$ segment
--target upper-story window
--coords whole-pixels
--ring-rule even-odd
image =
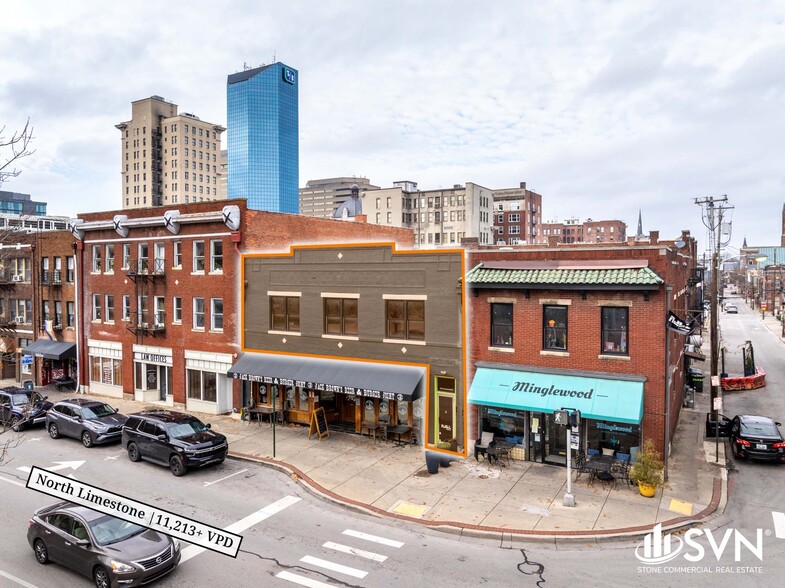
[[[425,300],[395,300],[389,299],[385,301],[386,303],[386,338],[393,339],[424,340],[425,306]]]
[[[297,296],[270,296],[270,326],[271,330],[294,332],[300,332],[300,298]]]
[[[160,274],[164,272],[165,260],[165,246],[163,242],[155,242],[154,245],[154,267],[153,269],[155,273]]]
[[[494,347],[513,347],[513,303],[491,303],[491,330],[490,334],[491,338],[490,344]]]
[[[543,349],[548,350],[553,350],[566,351],[568,341],[567,337],[568,333],[567,326],[567,306],[545,305],[543,308]]]
[[[173,267],[178,268],[182,267],[182,242],[176,241],[173,245]]]
[[[508,222],[520,222],[520,214],[518,213],[513,213],[508,215]]]
[[[204,241],[193,241],[193,272],[203,272],[205,268],[205,245]]]
[[[222,240],[212,240],[210,243],[210,272],[221,272],[223,264],[223,257]]]
[[[75,278],[75,258],[72,256],[67,257],[67,262],[66,281],[69,283],[73,283]]]
[[[114,268],[114,244],[106,244],[106,260],[105,271],[112,272]]]
[[[211,314],[210,318],[211,322],[211,330],[223,330],[223,298],[211,298],[211,308],[210,310]]]
[[[101,271],[102,249],[102,245],[93,245],[92,250],[92,267],[91,271],[94,273],[97,273]]]
[[[354,336],[358,335],[358,300],[355,298],[328,298],[324,297],[324,333],[330,335],[339,335]]]
[[[137,271],[140,273],[147,273],[149,270],[149,243],[139,243],[138,248],[138,262]]]
[[[608,354],[628,355],[628,328],[629,330],[628,319],[629,309],[625,307],[603,307],[601,310],[601,353]]]
[[[126,269],[126,270],[130,268],[131,256],[131,246],[128,242],[122,245],[122,269]]]
[[[193,298],[193,311],[192,324],[194,329],[204,329],[205,325],[204,318],[205,311],[204,298]]]

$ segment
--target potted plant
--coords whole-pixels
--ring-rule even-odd
[[[648,497],[652,497],[656,494],[656,490],[664,484],[664,464],[661,458],[661,454],[655,449],[652,439],[647,439],[638,453],[636,460],[631,469],[630,477],[637,482],[641,495]]]

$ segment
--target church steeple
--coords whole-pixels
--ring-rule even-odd
[[[637,228],[637,232],[635,237],[637,241],[637,239],[641,239],[644,237],[642,227],[642,222],[641,209],[639,209],[639,215]],[[785,215],[785,209],[783,214]],[[783,217],[785,221],[785,216]]]

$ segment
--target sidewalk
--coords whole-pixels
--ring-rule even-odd
[[[719,445],[719,468],[715,463],[714,443],[704,443],[703,427],[710,394],[697,394],[695,409],[683,409],[672,447],[668,486],[653,498],[643,498],[635,487],[619,484],[605,489],[599,480],[589,487],[585,474],[572,484],[576,507],[563,507],[562,501],[566,488],[566,468],[512,460],[510,467],[489,467],[485,461],[478,464],[473,457],[458,460],[432,476],[426,472],[423,449],[410,445],[401,447],[357,435],[334,432],[322,439],[308,438],[307,427],[278,425],[275,429],[275,455],[273,459],[273,428],[267,423],[241,422],[229,416],[197,415],[228,437],[231,457],[253,461],[287,472],[315,493],[333,501],[374,514],[407,520],[457,533],[495,536],[508,540],[513,536],[551,540],[573,536],[582,540],[646,534],[658,522],[667,530],[697,523],[724,506],[727,486],[723,443]],[[125,414],[156,406],[128,400],[102,398]],[[40,390],[53,401],[75,395],[47,387]]]

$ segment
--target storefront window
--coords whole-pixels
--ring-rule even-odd
[[[188,398],[208,402],[216,402],[217,398],[217,375],[213,372],[202,371],[189,369],[187,370]]]
[[[308,391],[304,388],[299,389],[298,402],[298,407],[300,411],[308,411],[309,409]]]
[[[492,407],[481,407],[480,416],[480,432],[486,431],[493,432],[495,437],[509,439],[511,443],[523,444],[526,427],[526,412]]]
[[[398,402],[397,407],[397,424],[402,425],[409,425],[409,402]]]
[[[631,424],[603,421],[587,420],[587,449],[591,449],[595,450],[610,449],[614,450],[616,454],[630,454],[635,451],[631,448],[636,448],[640,446],[640,426]]]
[[[122,386],[122,360],[98,356],[90,356],[90,378],[91,382],[117,386]]]
[[[628,355],[628,339],[627,335],[628,327],[628,308],[624,307],[602,307],[601,312],[602,328],[601,353],[610,354]]]
[[[374,405],[374,401],[371,399],[365,399],[364,404],[363,421],[368,422],[374,422],[375,420]]]
[[[388,402],[383,400],[379,404],[379,420],[383,422],[390,422],[389,406]]]

